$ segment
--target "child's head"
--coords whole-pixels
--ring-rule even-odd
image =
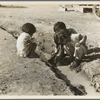
[[[25,23],[22,27],[22,31],[29,34],[30,36],[34,35],[32,34],[36,32],[36,29],[34,25],[30,23]]]
[[[66,27],[65,23],[61,22],[58,22],[54,24],[54,29],[53,27],[54,32],[56,32],[60,30],[61,29],[66,29]]]
[[[67,28],[66,30],[61,29],[63,30],[58,30],[60,31],[56,32],[58,45],[59,44],[66,44],[66,43],[71,41],[71,37],[69,36],[71,36],[68,32]],[[67,32],[68,34],[66,34]]]

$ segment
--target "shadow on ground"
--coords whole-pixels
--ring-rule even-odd
[[[100,59],[100,53],[99,55],[100,49],[99,47],[97,47],[89,49],[87,55],[83,58],[82,62],[90,62],[97,59]]]
[[[82,62],[90,62],[97,59],[100,59],[100,53],[99,55],[100,49],[99,47],[97,47],[89,49],[87,54],[82,60]],[[71,64],[71,62],[74,60],[67,56],[65,58],[60,61],[57,65],[60,66],[65,66]]]

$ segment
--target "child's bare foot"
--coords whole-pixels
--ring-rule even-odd
[[[75,59],[71,64],[70,68],[73,69],[77,68],[80,64],[81,62],[81,60],[75,58]]]
[[[57,67],[56,63],[53,62],[55,61],[49,60],[48,61],[52,66],[53,67]]]
[[[44,63],[46,64],[46,65],[50,67],[53,67],[52,64],[51,65],[48,61]]]

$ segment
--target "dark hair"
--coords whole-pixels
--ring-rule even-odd
[[[71,35],[71,34],[68,29],[64,29],[66,30],[62,29],[60,30],[54,34],[54,42],[57,44],[63,44],[65,40],[67,41],[71,41],[69,40]]]
[[[60,30],[61,29],[66,29],[66,27],[65,23],[61,22],[58,22],[54,24],[54,29],[53,27],[54,32],[56,32]]]
[[[33,35],[34,32],[35,34],[36,30],[36,29],[34,25],[30,23],[26,23],[22,26],[21,30],[22,28],[22,31],[28,33],[29,35]]]

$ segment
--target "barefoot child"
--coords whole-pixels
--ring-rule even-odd
[[[55,51],[55,55],[54,53],[53,57],[50,57],[52,58],[47,61],[49,62],[54,66],[56,67],[56,63],[64,57],[64,45],[65,45],[67,41],[71,41],[71,37],[70,39],[71,34],[67,28],[66,30],[66,25],[62,22],[58,22],[54,24],[54,28],[53,29],[55,33],[54,36],[54,41],[56,45]]]
[[[34,54],[34,52],[36,48],[36,43],[34,41],[36,40],[32,39],[32,35],[36,32],[36,29],[34,25],[30,23],[26,23],[22,26],[21,30],[22,28],[23,33],[20,33],[22,34],[18,37],[16,46],[17,48],[17,54],[21,57],[29,57],[33,52]]]

